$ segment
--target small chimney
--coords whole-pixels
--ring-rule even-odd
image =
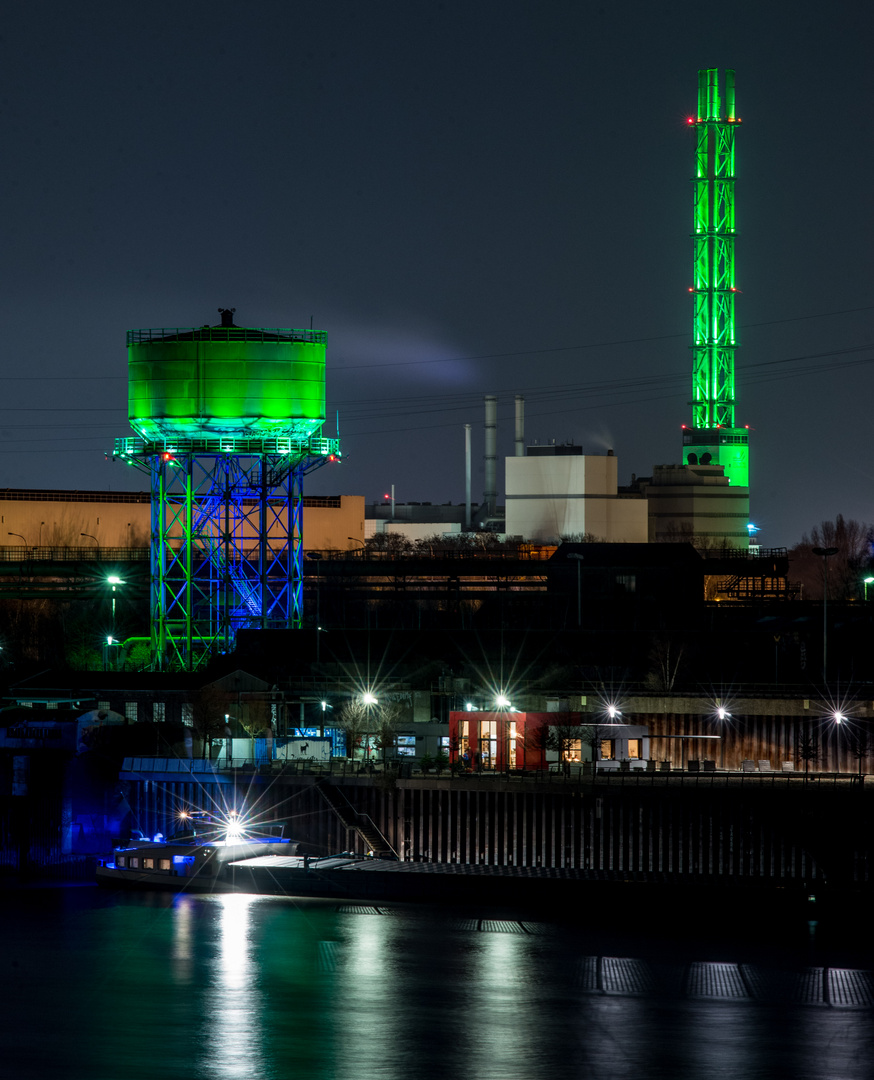
[[[522,457],[525,455],[524,442],[524,397],[517,394],[515,398],[515,457]]]
[[[485,440],[484,463],[484,504],[487,516],[494,516],[496,510],[497,496],[497,395],[485,395],[485,417],[484,432]]]

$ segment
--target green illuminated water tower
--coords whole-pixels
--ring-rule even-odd
[[[302,495],[304,474],[340,456],[339,440],[321,437],[325,414],[325,360],[327,336],[323,331],[240,327],[233,323],[233,309],[221,309],[222,323],[216,326],[135,330],[128,331],[129,419],[137,437],[116,440],[114,457],[150,474],[151,497],[151,582],[152,658],[154,667],[195,669],[212,653],[229,651],[239,628],[296,628],[302,622]]]
[[[735,352],[737,345],[735,314],[735,133],[740,122],[735,110],[735,71],[726,70],[722,90],[717,68],[698,71],[698,103],[696,116],[688,120],[695,132],[694,223],[694,284],[689,291],[694,295],[692,425],[683,432],[683,461],[687,464],[721,464],[732,486],[749,487],[749,432],[735,425]]]

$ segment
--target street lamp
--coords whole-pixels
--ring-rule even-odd
[[[863,579],[864,589],[864,600],[867,604],[868,598],[868,586],[874,582],[874,577],[867,577]]]
[[[100,557],[100,544],[96,537],[90,534],[80,533],[80,536],[94,540],[96,545],[97,555],[98,560]]]
[[[581,563],[584,559],[584,555],[577,553],[569,553],[568,558],[577,562],[577,624],[579,629],[581,626]]]
[[[823,578],[824,590],[823,613],[823,683],[827,684],[827,614],[828,592],[827,559],[837,553],[839,549],[836,547],[815,547],[811,549],[813,554],[822,558],[823,562]]]
[[[322,556],[322,553],[318,551],[308,551],[305,556],[310,560],[315,561],[317,569],[316,584],[316,599],[317,603],[316,622],[316,626],[317,664],[320,660],[320,647],[318,634],[323,631],[320,625],[320,602],[321,580],[320,564]]]
[[[114,574],[106,578],[108,584],[112,585],[111,608],[111,623],[113,635],[115,633],[116,597],[116,586],[127,584],[124,580]]]
[[[348,536],[347,539],[355,543],[361,544],[362,549],[366,549],[366,545],[364,541],[358,538]]]
[[[395,486],[393,483],[391,486],[391,493],[390,495],[386,493],[384,496],[385,499],[389,499],[391,504],[391,519],[394,520],[395,516]]]
[[[20,534],[10,531],[7,535],[14,536],[20,538],[24,543],[26,551],[28,547],[27,542],[24,536]]]

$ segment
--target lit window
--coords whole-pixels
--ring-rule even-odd
[[[614,740],[609,739],[601,740],[600,749],[600,756],[602,760],[613,760],[615,756],[614,744]]]
[[[628,742],[628,757],[631,759],[640,759],[642,755],[642,740],[638,739],[630,739]]]
[[[137,709],[137,702],[125,702],[125,718],[130,721],[136,722],[138,718]]]
[[[131,868],[139,868],[139,857],[130,857],[128,866]]]
[[[165,702],[155,702],[153,705],[153,718],[154,722],[165,722]]]
[[[143,868],[145,869],[154,870],[154,858],[144,858],[143,863]]]
[[[126,856],[116,855],[116,863],[117,867],[122,868],[126,866]]]
[[[582,743],[579,738],[574,740],[569,740],[563,754],[563,760],[574,763],[580,763],[582,755]]]
[[[159,869],[163,871],[169,871],[171,867],[170,859],[166,858],[162,858],[159,862]]]

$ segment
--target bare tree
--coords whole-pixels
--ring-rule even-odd
[[[608,737],[608,729],[601,725],[595,724],[583,725],[581,732],[581,741],[590,748],[592,762],[599,760],[602,742]]]
[[[584,739],[584,730],[582,726],[574,722],[567,716],[559,718],[558,722],[549,726],[546,747],[557,752],[560,765],[564,763],[577,743],[582,747]]]
[[[550,727],[545,723],[534,727],[526,727],[523,748],[523,755],[526,759],[528,750],[537,755],[542,768],[546,751],[550,748]]]
[[[402,710],[400,704],[392,702],[378,704],[375,719],[375,739],[376,745],[382,752],[384,767],[386,761],[387,751],[395,746],[397,735],[397,727]]]
[[[346,744],[346,757],[354,758],[356,749],[361,747],[363,739],[373,730],[373,720],[370,707],[359,700],[351,699],[344,704],[337,715],[337,725],[344,732]]]
[[[804,730],[799,738],[797,742],[796,750],[799,760],[803,762],[805,774],[807,774],[811,763],[816,763],[819,759],[820,753],[819,740],[808,730]]]
[[[668,692],[674,689],[680,669],[685,647],[683,642],[678,640],[671,636],[657,636],[654,640],[648,656],[649,670],[645,677],[645,683],[648,689],[664,692]]]
[[[202,753],[205,758],[211,740],[230,737],[226,717],[230,711],[232,699],[226,691],[214,685],[207,684],[190,696],[189,700],[192,728],[202,743]]]
[[[862,581],[865,569],[871,566],[874,531],[871,526],[852,519],[845,519],[839,514],[834,521],[824,521],[812,529],[810,535],[805,534],[797,545],[790,552],[790,580],[801,584],[805,598],[820,600],[824,595],[825,576],[827,575],[829,599],[839,600],[858,599],[863,591]],[[834,555],[827,558],[813,554],[813,548],[838,548]]]
[[[867,759],[869,752],[869,743],[867,730],[860,730],[849,736],[847,742],[850,753],[858,760],[858,774],[861,779],[863,773],[863,764]]]

